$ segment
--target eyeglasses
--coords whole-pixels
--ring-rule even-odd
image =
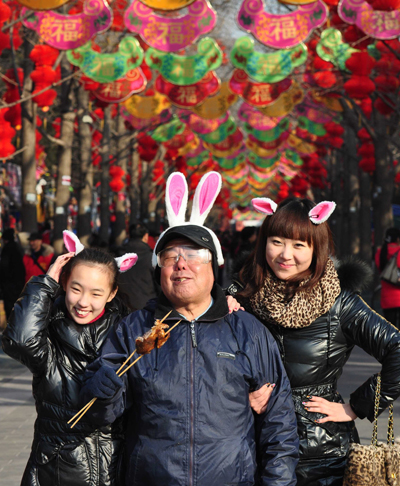
[[[188,246],[180,246],[176,247],[167,248],[163,250],[157,254],[157,262],[159,267],[170,267],[174,265],[178,262],[180,257],[181,257],[186,261],[188,265],[193,265],[206,264],[212,261],[212,255],[209,249],[203,248],[195,248]]]

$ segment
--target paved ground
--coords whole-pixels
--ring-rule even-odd
[[[0,351],[0,483],[5,486],[19,486],[22,475],[29,455],[33,432],[33,427],[35,416],[34,404],[31,395],[31,375],[25,368],[5,355]],[[361,350],[355,349],[350,359],[339,382],[339,390],[347,401],[351,392],[369,376],[379,370],[379,365]],[[371,438],[372,426],[367,420],[358,420],[357,425],[362,443],[368,444]],[[381,440],[386,440],[387,414],[385,412],[379,420],[379,436]],[[400,399],[395,403],[395,425],[400,436]]]

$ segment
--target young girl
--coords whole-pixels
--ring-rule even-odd
[[[132,268],[138,257],[134,254],[127,254],[116,261],[109,253],[96,249],[84,249],[78,239],[70,232],[64,232],[64,243],[69,252],[58,257],[46,275],[32,277],[14,307],[10,320],[2,338],[3,349],[8,354],[28,367],[33,374],[33,391],[37,412],[32,450],[22,481],[22,486],[117,486],[123,474],[122,463],[123,425],[121,421],[97,429],[83,419],[72,430],[67,421],[81,408],[78,399],[82,377],[87,365],[94,360],[109,331],[126,313],[124,307],[116,296],[118,272]],[[62,288],[64,295],[56,298]]]
[[[379,413],[389,406],[400,394],[400,334],[396,328],[368,307],[354,290],[358,287],[354,279],[355,271],[340,269],[338,274],[330,257],[333,246],[331,233],[326,222],[336,205],[326,201],[316,205],[308,199],[288,199],[277,205],[268,198],[253,199],[253,206],[266,215],[253,254],[248,258],[239,274],[239,283],[242,288],[237,297],[245,307],[265,324],[275,337],[291,384],[297,419],[300,442],[300,460],[296,471],[298,486],[341,486],[350,442],[358,439],[354,423],[355,418],[367,418],[372,422],[374,415],[374,401],[377,376],[372,376],[350,395],[350,403],[345,404],[336,389],[337,382],[354,346],[358,346],[382,363],[382,384]]]

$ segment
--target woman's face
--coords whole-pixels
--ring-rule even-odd
[[[281,237],[267,237],[266,254],[266,259],[269,266],[278,279],[285,280],[307,270],[311,265],[313,254],[313,248],[305,241],[289,239]]]
[[[110,273],[106,267],[102,265],[97,265],[93,266],[82,264],[78,264],[73,269],[66,285],[64,289],[66,293],[65,297],[65,301],[68,312],[76,323],[83,325],[88,324],[99,316],[102,312],[107,302],[110,302],[114,297],[117,290],[111,292]]]

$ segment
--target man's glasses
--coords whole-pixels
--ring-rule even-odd
[[[192,265],[206,264],[212,261],[212,255],[209,249],[203,248],[195,248],[188,246],[180,246],[176,247],[167,248],[163,250],[157,254],[157,262],[159,267],[169,267],[173,266],[178,262],[180,257],[181,257],[185,260],[187,264]]]

